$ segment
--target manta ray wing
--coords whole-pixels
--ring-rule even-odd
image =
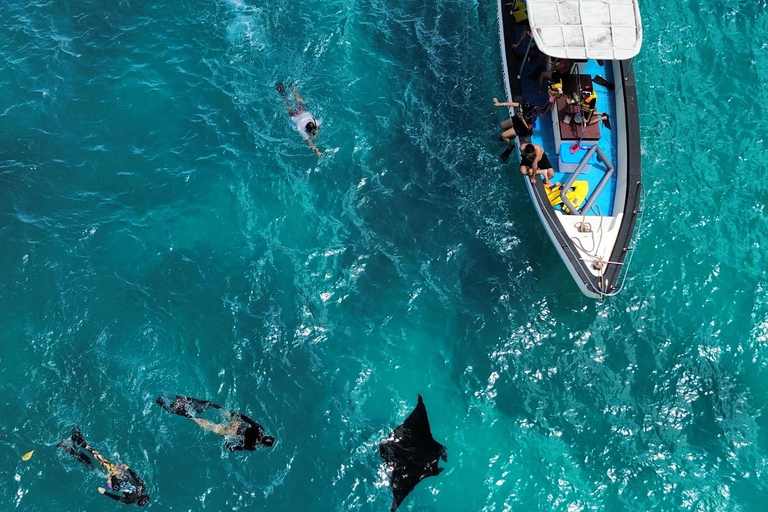
[[[423,478],[438,475],[444,468],[439,468],[439,459],[447,460],[446,448],[435,440],[432,436],[426,409],[421,396],[418,395],[418,404],[405,421],[392,432],[389,437],[380,444],[380,455],[385,461],[391,475],[391,483],[393,495],[392,512],[396,510],[405,498]]]

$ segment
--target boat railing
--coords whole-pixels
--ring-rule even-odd
[[[594,144],[580,161],[573,173],[561,190],[560,198],[567,207],[569,211],[575,214],[582,214],[582,212],[589,212],[602,191],[608,183],[615,169],[609,159],[598,145]],[[606,167],[604,175],[594,190],[590,195],[588,200],[581,209],[576,208],[566,194],[571,188],[573,184],[589,163],[589,159],[596,153],[598,161],[603,163]]]
[[[636,187],[636,192],[637,202],[633,212],[636,219],[636,228],[631,241],[625,249],[627,253],[628,257],[623,263],[617,263],[622,266],[617,284],[610,293],[600,292],[603,297],[607,297],[614,296],[622,290],[627,279],[631,265],[633,261],[635,245],[641,237],[641,233],[644,226],[643,220],[644,216],[644,208],[646,200],[645,189],[641,182],[637,182]]]

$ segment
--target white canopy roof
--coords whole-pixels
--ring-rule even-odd
[[[636,0],[527,0],[527,12],[533,35],[539,49],[548,55],[559,58],[620,60],[632,58],[639,52],[642,42],[642,27],[639,8]]]

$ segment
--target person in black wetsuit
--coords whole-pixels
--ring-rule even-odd
[[[542,146],[532,143],[528,143],[522,146],[521,151],[520,173],[529,177],[532,184],[536,182],[536,176],[541,173],[544,177],[544,184],[551,187],[550,179],[554,177],[554,172],[553,168]]]
[[[524,101],[518,102],[511,101],[505,102],[500,102],[497,98],[493,98],[494,105],[500,107],[520,107],[518,111],[510,118],[499,124],[502,130],[500,141],[506,142],[508,146],[514,147],[513,138],[520,137],[521,141],[529,140],[534,131],[536,114],[533,106],[529,103]]]
[[[253,451],[260,445],[271,447],[275,441],[274,437],[266,435],[262,426],[243,414],[226,410],[214,403],[180,395],[176,395],[173,400],[167,400],[161,396],[155,401],[162,407],[172,413],[189,418],[206,430],[219,434],[225,438],[225,446],[231,451],[239,451],[244,450]],[[216,409],[220,412],[226,421],[222,423],[214,423],[205,419],[196,417],[196,415],[204,412],[208,409]]]
[[[145,493],[146,486],[139,476],[125,464],[117,465],[106,459],[86,442],[82,433],[77,428],[73,428],[71,435],[71,440],[66,440],[59,443],[59,447],[87,466],[94,468],[93,463],[87,453],[107,471],[107,488],[98,487],[100,493],[114,500],[127,504],[136,504],[141,507],[145,506],[151,498]]]

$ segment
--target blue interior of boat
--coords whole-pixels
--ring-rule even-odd
[[[615,167],[617,160],[617,140],[616,105],[613,91],[593,80],[593,87],[597,95],[597,112],[607,113],[612,121],[612,129],[608,129],[604,123],[600,122],[600,138],[598,145]],[[548,115],[538,118],[531,141],[544,147],[555,170],[554,182],[565,183],[571,176],[570,172],[564,172],[560,167],[551,118],[553,114],[551,111]],[[534,94],[537,84],[537,78],[528,77],[538,63],[538,59],[531,59],[522,71],[521,86],[524,99],[534,105],[544,105],[548,97],[545,83],[541,94]],[[616,172],[614,174],[597,199],[588,215],[612,215],[613,211],[616,183]],[[601,76],[611,83],[615,83],[611,61],[606,61],[602,64],[590,59],[586,64],[583,73],[594,77]],[[582,172],[578,179],[588,181],[590,193],[594,191],[604,174],[605,166],[596,162],[588,172]],[[573,154],[564,154],[565,160],[572,160],[580,155],[584,155],[595,141],[582,141],[580,150]],[[563,140],[563,151],[570,152],[570,148],[577,140]],[[527,44],[526,40],[521,47]]]

